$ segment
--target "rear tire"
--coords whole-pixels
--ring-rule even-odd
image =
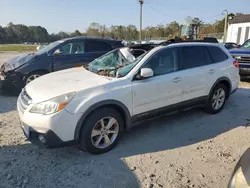
[[[223,109],[225,104],[228,97],[228,91],[227,87],[223,84],[217,84],[211,93],[207,102],[207,104],[205,110],[207,113],[214,114],[218,113]]]
[[[95,154],[101,154],[109,151],[114,148],[121,136],[124,129],[124,120],[120,114],[114,109],[110,108],[102,108],[91,113],[84,123],[80,134],[80,145],[81,149],[85,150],[88,152]]]

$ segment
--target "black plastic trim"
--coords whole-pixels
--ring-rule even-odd
[[[126,106],[122,103],[116,100],[106,100],[97,103],[89,107],[80,119],[77,124],[75,131],[74,139],[77,140],[78,140],[80,136],[80,132],[83,125],[84,127],[83,123],[89,114],[93,112],[96,109],[100,107],[109,105],[113,105],[117,106],[121,111],[122,109],[123,114],[122,114],[125,118],[125,129],[129,128],[131,125],[131,116],[129,111]]]
[[[72,145],[76,145],[78,143],[74,140],[65,142],[60,139],[52,130],[49,130],[45,133],[40,133],[36,131],[30,127],[29,128],[29,135],[26,135],[22,127],[22,129],[27,139],[32,143],[36,145],[48,148],[56,148],[68,146]],[[43,143],[39,140],[38,135],[41,134],[46,138],[46,143]]]
[[[232,87],[231,81],[226,77],[222,77],[218,79],[213,85],[209,93],[209,97],[210,96],[213,90],[218,83],[222,81],[226,81],[230,84],[229,93],[228,94],[230,95]]]
[[[156,109],[139,114],[136,115],[132,117],[132,124],[137,123],[146,119],[148,119],[159,116],[169,113],[177,111],[184,109],[193,107],[199,105],[204,105],[206,102],[208,98],[208,96],[203,96],[205,97],[201,97],[189,100],[175,104],[168,106]]]

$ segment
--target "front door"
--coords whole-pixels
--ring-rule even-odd
[[[165,49],[152,56],[146,63],[142,68],[150,68],[154,71],[154,76],[146,79],[141,78],[135,79],[132,82],[133,106],[133,115],[137,115],[159,109],[174,104],[181,102],[182,98],[182,89],[180,86],[183,81],[178,72],[179,68],[177,56],[177,52],[176,48],[168,48],[170,49]]]

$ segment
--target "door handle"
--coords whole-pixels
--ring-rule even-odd
[[[211,74],[215,73],[215,69],[211,69],[207,72]]]
[[[182,80],[181,79],[180,77],[177,77],[172,80],[172,81],[176,83]]]

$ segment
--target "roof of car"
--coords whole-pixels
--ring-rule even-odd
[[[176,46],[178,47],[183,46],[225,46],[221,43],[213,43],[197,42],[186,42],[184,43],[176,43],[170,44],[166,46],[160,45],[162,46],[158,46],[154,48],[150,51],[150,55],[151,54],[158,51],[158,50],[171,47]]]
[[[67,38],[63,39],[64,41],[76,39],[94,39],[98,40],[113,41],[119,41],[121,40],[117,40],[110,38],[104,37],[90,36],[79,36],[75,37]]]
[[[170,46],[189,46],[193,45],[206,46],[218,46],[222,44],[220,43],[216,43],[202,42],[187,42],[183,43],[182,42],[178,43],[174,43],[167,45]]]
[[[166,46],[162,45],[156,47],[149,51],[149,53],[145,56],[150,56],[156,52],[162,49],[167,48],[165,49],[175,46],[179,47],[184,46],[216,46],[220,47],[219,46],[224,48],[224,45],[221,43],[214,43],[198,42],[188,42],[182,43],[183,42],[179,43],[173,43]]]

